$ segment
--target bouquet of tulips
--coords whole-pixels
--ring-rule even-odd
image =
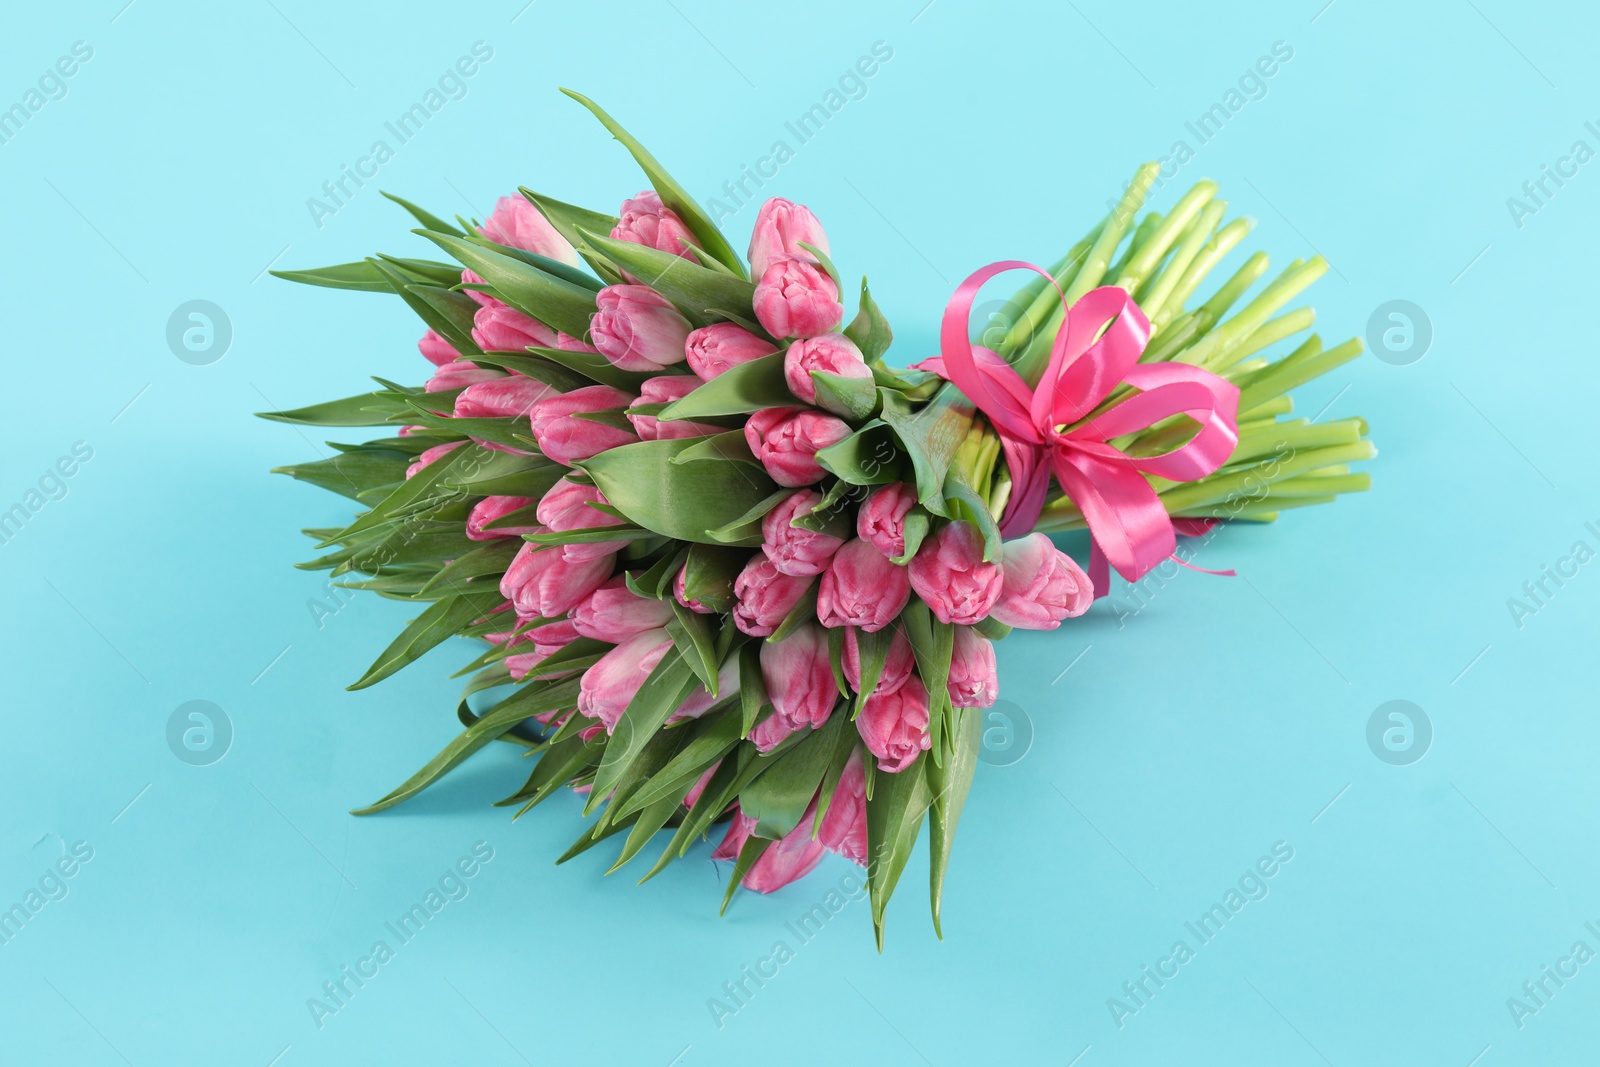
[[[281,276],[309,284],[397,295],[428,327],[418,346],[434,370],[421,388],[380,379],[374,392],[265,417],[314,426],[390,426],[392,435],[280,470],[352,498],[366,509],[346,528],[306,530],[328,553],[302,566],[329,569],[348,586],[427,605],[352,688],[375,684],[457,634],[483,642],[457,711],[463,732],[412,777],[361,814],[403,802],[496,738],[535,756],[527,781],[499,803],[525,811],[570,786],[598,816],[562,860],[621,835],[618,868],[670,831],[648,878],[723,823],[715,858],[734,861],[723,908],[740,885],[766,893],[804,875],[830,850],[864,865],[880,948],[885,907],[925,821],[930,829],[932,911],[938,929],[942,882],[980,748],[980,718],[997,697],[995,642],[1014,628],[1051,629],[1087,610],[1115,570],[1132,581],[1174,555],[1176,539],[1230,518],[1258,521],[1368,486],[1348,465],[1374,455],[1361,420],[1291,420],[1287,391],[1359,354],[1356,340],[1325,351],[1314,335],[1275,360],[1267,351],[1312,325],[1310,309],[1282,309],[1326,268],[1320,258],[1296,263],[1235,310],[1268,265],[1259,252],[1194,308],[1196,289],[1248,230],[1202,181],[1165,213],[1138,214],[1158,170],[1142,167],[1119,205],[1050,269],[1000,262],[973,274],[953,296],[941,326],[939,355],[902,370],[886,364],[892,332],[863,280],[856,313],[845,325],[844,286],[820,223],[806,207],[778,198],[761,207],[744,261],[685,190],[601,108],[575,94],[639,162],[653,187],[624,202],[615,217],[522,189],[482,221],[446,221],[399,200],[451,262],[388,256]],[[1026,268],[1032,280],[973,336],[969,308],[989,276]],[[1045,535],[1087,528],[1093,545],[1087,572]]]

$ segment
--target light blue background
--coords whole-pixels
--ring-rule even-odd
[[[95,2],[19,7],[0,38],[0,106],[8,106],[79,39],[95,55],[0,151],[7,373],[0,508],[17,501],[79,440],[94,456],[0,553],[7,686],[0,760],[0,905],[18,901],[70,843],[86,841],[94,856],[0,954],[0,1062],[31,1064],[631,1063],[1482,1064],[1590,1062],[1600,1016],[1600,963],[1590,963],[1519,1030],[1505,1003],[1600,921],[1595,640],[1600,564],[1588,564],[1519,629],[1506,601],[1581,540],[1598,549],[1593,309],[1600,163],[1590,163],[1519,229],[1505,203],[1600,120],[1594,13],[1583,4],[1306,2],[1001,5],[958,0],[770,6],[729,2],[406,4]],[[949,876],[944,943],[930,932],[919,851],[891,910],[886,954],[873,951],[867,906],[852,902],[720,1031],[705,1005],[852,868],[833,857],[808,881],[716,916],[720,877],[703,848],[645,887],[604,875],[609,849],[551,866],[583,824],[570,796],[517,823],[487,803],[518,785],[526,768],[505,745],[482,754],[420,800],[373,820],[344,814],[397,784],[456,731],[450,671],[471,653],[451,645],[375,690],[343,692],[408,615],[406,607],[359,596],[319,627],[308,608],[324,577],[289,568],[312,550],[297,528],[342,523],[349,502],[266,471],[326,453],[319,437],[249,415],[359,391],[367,374],[420,379],[414,320],[385,298],[291,287],[262,272],[425,250],[376,184],[446,213],[481,214],[519,183],[606,209],[642,186],[626,154],[555,86],[577,86],[602,101],[704,199],[753,162],[877,40],[895,55],[767,189],[808,203],[826,223],[840,268],[870,275],[906,362],[930,352],[941,305],[965,273],[997,257],[1052,258],[1079,236],[1141,160],[1161,155],[1278,40],[1295,54],[1155,200],[1211,175],[1278,265],[1320,250],[1336,268],[1312,292],[1329,343],[1360,333],[1385,300],[1414,300],[1432,321],[1432,350],[1409,367],[1364,358],[1298,394],[1302,414],[1367,415],[1382,451],[1371,493],[1214,538],[1197,561],[1244,577],[1177,576],[1123,626],[1106,604],[1054,634],[1018,634],[1000,650],[1005,694],[1031,717],[1036,739],[1020,763],[981,768]],[[494,59],[336,215],[315,226],[305,203],[479,39]],[[495,854],[454,901],[319,1030],[305,1003],[480,840]],[[1107,1003],[1279,840],[1295,858],[1121,1030]],[[1416,701],[1433,721],[1432,751],[1410,767],[1381,763],[1364,739],[1369,714],[1391,698]],[[236,735],[220,763],[189,767],[167,749],[167,717],[192,698],[223,706]],[[196,297],[224,307],[235,335],[221,362],[192,367],[166,347],[168,314]],[[726,224],[741,244],[753,209]]]

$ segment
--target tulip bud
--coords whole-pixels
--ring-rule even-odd
[[[688,245],[698,246],[689,229],[676,212],[664,206],[659,194],[653,190],[643,190],[633,198],[624,201],[621,207],[619,221],[610,234],[611,238],[641,245],[687,258],[693,258]]]
[[[779,256],[810,256],[809,252],[801,247],[802,243],[809,244],[826,255],[830,251],[827,238],[819,221],[809,209],[782,198],[771,198],[762,205],[754,225],[748,255],[753,275],[760,278]]]
[[[491,241],[563,262],[575,267],[581,264],[573,246],[561,236],[536,207],[525,198],[520,196],[499,198],[494,211],[482,224],[479,232]]]
[[[819,451],[843,440],[851,434],[850,426],[838,418],[805,408],[787,407],[762,409],[750,415],[744,429],[747,443],[770,477],[780,485],[796,488],[814,484],[822,479],[826,473],[814,455]]]
[[[921,599],[926,602],[940,622],[969,626],[985,618],[1000,595],[1003,577],[1000,564],[983,561],[984,539],[974,523],[960,520],[947,523],[935,534],[926,540],[908,566],[911,585]]]
[[[686,358],[691,369],[703,380],[708,381],[731,368],[778,351],[776,346],[735,324],[725,322],[715,324],[692,331],[686,341]]]
[[[867,860],[867,835],[864,760],[857,749],[852,752],[845,766],[817,832],[817,840],[826,848],[865,867]]]
[[[1072,558],[1055,548],[1047,536],[1040,532],[1004,543],[1002,567],[1004,576],[1001,592],[990,613],[991,617],[1006,625],[1021,629],[1049,630],[1057,628],[1062,619],[1082,615],[1093,602],[1092,582]]]
[[[687,420],[660,420],[657,416],[641,413],[635,414],[631,407],[626,416],[642,440],[686,439],[725,433],[727,428],[718,425]],[[669,403],[682,398],[702,384],[699,378],[686,375],[664,375],[647,379],[640,385],[640,396],[633,406],[650,403]]]
[[[760,667],[775,717],[781,717],[793,729],[817,729],[828,720],[840,695],[832,670],[828,637],[822,627],[805,622],[778,642],[763,642],[760,649]]]
[[[516,637],[514,644],[528,643],[533,645],[534,651],[509,655],[504,660],[513,681],[521,682],[531,674],[535,677],[552,677],[570,672],[556,670],[543,675],[537,672],[538,665],[562,649],[579,635],[570,620],[562,619],[528,630]],[[540,718],[547,723],[553,712]]]
[[[772,336],[782,338],[810,337],[836,330],[842,322],[844,311],[837,284],[821,267],[806,259],[792,256],[777,257],[759,277],[754,296],[754,311],[759,322]]]
[[[735,606],[732,613],[734,623],[740,631],[751,636],[764,637],[771,635],[805,594],[812,584],[811,578],[785,575],[778,571],[764,552],[757,552],[734,581]]]
[[[418,349],[434,366],[442,366],[459,358],[460,354],[444,337],[429,327],[418,343]]]
[[[480,367],[468,359],[460,359],[437,366],[433,375],[425,384],[425,392],[440,392],[458,390],[477,383],[507,377],[506,372],[493,368]]]
[[[486,529],[488,525],[510,514],[535,503],[534,498],[502,495],[485,497],[474,505],[466,521],[466,534],[471,540],[488,541],[519,536],[524,533],[540,532],[538,525],[531,525]]]
[[[807,489],[795,493],[783,500],[764,516],[762,522],[763,550],[778,571],[791,576],[811,576],[822,572],[839,547],[844,543],[844,538],[793,525],[795,519],[809,514],[822,498],[821,493]]]
[[[810,374],[814,370],[848,378],[872,379],[873,375],[857,346],[845,335],[838,333],[825,333],[795,342],[786,350],[784,362],[785,379],[790,391],[797,397],[809,403],[816,404],[816,383]]]
[[[587,530],[622,524],[620,519],[589,505],[608,503],[598,487],[574,482],[564,477],[557,481],[538,503],[536,518],[551,532],[569,532],[575,530]],[[627,541],[573,543],[562,547],[563,554],[575,561],[608,555],[627,546]]]
[[[870,542],[889,558],[897,558],[905,555],[905,520],[917,500],[915,489],[906,483],[891,483],[875,490],[857,513],[857,532],[859,537]]]
[[[542,547],[527,543],[516,554],[500,582],[501,593],[510,600],[519,619],[555,619],[564,615],[608,579],[614,567],[615,557],[610,554],[591,559],[572,559],[559,547]]]
[[[640,597],[627,587],[625,577],[619,576],[606,582],[572,609],[571,620],[579,635],[615,644],[646,630],[664,628],[674,615],[670,604],[656,599]]]
[[[672,645],[671,638],[664,629],[653,629],[634,634],[606,653],[583,673],[576,704],[578,712],[588,717],[599,719],[608,734],[612,732],[629,704],[644,682]]]
[[[857,729],[868,749],[878,758],[880,771],[898,773],[909,768],[921,752],[932,747],[928,730],[930,715],[928,694],[921,679],[913,675],[902,687],[890,693],[879,693],[869,697],[856,720]]]
[[[577,418],[577,414],[625,408],[634,399],[633,395],[609,386],[596,385],[579,388],[565,394],[550,395],[534,405],[530,413],[531,429],[542,453],[553,461],[569,466],[611,448],[637,441],[637,437],[628,431],[599,422]]]
[[[910,583],[906,568],[893,563],[870,543],[857,539],[848,542],[839,549],[821,580],[817,606],[819,618],[824,626],[835,627],[844,625],[859,626],[871,633],[880,630],[899,615],[910,598]]]
[[[820,861],[827,849],[811,836],[812,824],[815,818],[815,799],[794,828],[781,839],[768,846],[740,883],[746,888],[765,893],[770,893],[809,873]],[[758,824],[755,818],[736,812],[722,841],[712,855],[713,859],[731,860],[736,858]]]
[[[903,626],[896,626],[886,658],[873,694],[891,692],[901,687],[910,675],[914,664],[914,655]],[[848,684],[858,693],[861,688],[861,670],[858,637],[856,627],[846,627],[846,634],[841,659],[841,665]]]
[[[531,346],[555,347],[556,332],[540,322],[505,304],[496,301],[492,304],[479,307],[474,315],[473,340],[484,352],[521,352]]]
[[[954,649],[947,687],[953,707],[984,708],[992,706],[998,696],[997,664],[993,643],[971,627],[959,626],[954,629]]]
[[[613,285],[602,289],[596,297],[597,311],[591,319],[590,336],[595,347],[618,369],[639,372],[656,372],[686,359],[685,345],[690,331],[689,323],[670,301],[646,285]]]
[[[416,461],[409,465],[406,474],[407,479],[411,478],[425,468],[466,443],[462,440],[434,446],[422,452]]]
[[[539,401],[560,396],[552,387],[534,378],[516,374],[469,385],[455,400],[454,415],[461,418],[501,418],[526,416]]]

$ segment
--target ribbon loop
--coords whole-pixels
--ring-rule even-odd
[[[956,290],[941,319],[941,356],[916,364],[956,385],[990,421],[1001,440],[1014,487],[1000,523],[1003,536],[1014,537],[1032,530],[1043,508],[1052,476],[1083,514],[1093,541],[1090,573],[1098,597],[1107,592],[1107,565],[1134,582],[1174,553],[1178,529],[1188,533],[1188,520],[1172,520],[1147,476],[1180,482],[1197,480],[1219,470],[1237,446],[1238,387],[1207,370],[1180,363],[1139,364],[1152,330],[1148,319],[1129,293],[1115,286],[1096,287],[1070,306],[1055,279],[1041,267],[1022,261],[1000,261],[975,271]],[[1048,278],[1066,311],[1038,386],[1032,389],[998,354],[969,341],[971,307],[984,282],[1013,268],[1031,270]],[[1159,456],[1128,456],[1110,441],[1145,430],[1179,414],[1190,418],[1201,427],[1189,441]],[[1136,390],[1102,411],[1101,406],[1123,386]]]

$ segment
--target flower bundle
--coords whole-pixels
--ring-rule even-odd
[[[1176,534],[1202,532],[1221,519],[1266,520],[1368,486],[1348,465],[1374,455],[1362,420],[1293,420],[1287,391],[1359,354],[1357,340],[1325,350],[1314,334],[1280,359],[1266,350],[1310,328],[1312,311],[1283,309],[1327,268],[1320,258],[1294,264],[1238,308],[1268,264],[1259,251],[1196,307],[1196,290],[1248,230],[1201,181],[1167,212],[1138,215],[1157,168],[1141,167],[1119,205],[1050,269],[999,263],[968,278],[945,313],[938,356],[901,370],[885,363],[893,335],[864,282],[850,324],[824,228],[807,208],[776,198],[759,210],[746,261],[656,160],[594,103],[572,93],[635,157],[651,184],[611,216],[523,189],[484,220],[448,222],[400,200],[450,262],[388,256],[280,276],[314,285],[396,294],[427,326],[419,347],[434,371],[421,388],[378,379],[377,391],[265,417],[315,426],[393,427],[393,435],[279,470],[353,498],[366,509],[346,528],[307,530],[328,553],[302,566],[330,570],[349,587],[428,605],[352,688],[375,684],[455,634],[483,641],[457,712],[464,730],[408,781],[360,813],[398,805],[498,738],[536,757],[526,783],[500,802],[524,812],[569,786],[597,819],[561,860],[624,834],[615,870],[670,830],[648,879],[724,822],[714,857],[735,861],[723,908],[739,886],[769,892],[809,872],[829,850],[865,865],[880,948],[885,907],[925,821],[930,828],[934,928],[956,826],[978,761],[981,714],[998,696],[994,643],[1013,628],[1052,629],[1087,610],[1113,569],[1132,580],[1173,555]],[[1016,267],[1034,276],[972,339],[968,310],[986,278]],[[1044,534],[1087,527],[1094,547],[1087,572]]]

